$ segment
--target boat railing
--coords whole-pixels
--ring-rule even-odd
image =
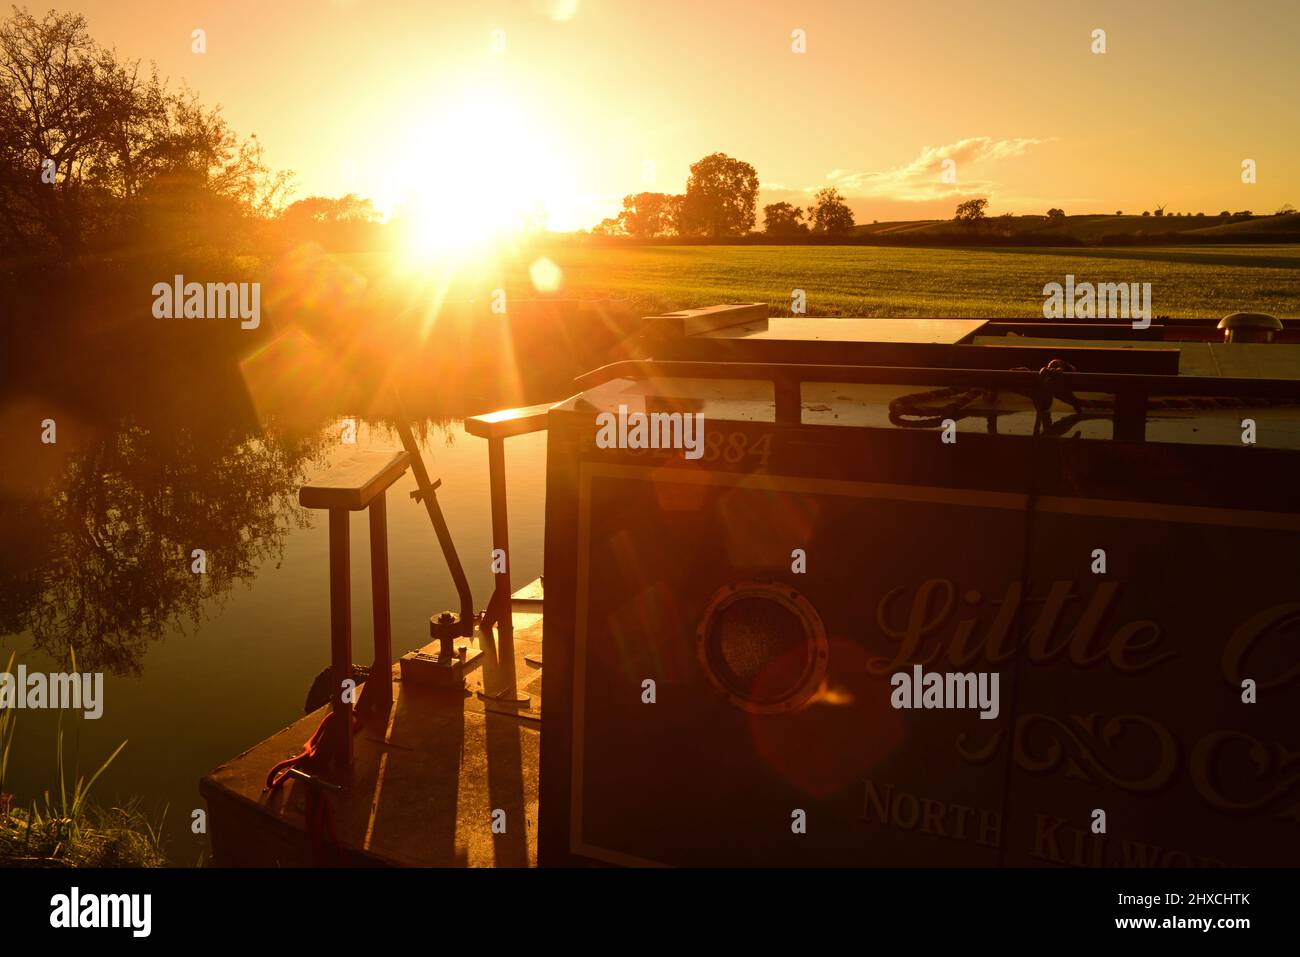
[[[346,456],[313,482],[300,486],[298,503],[305,508],[328,510],[329,520],[330,615],[331,627],[331,717],[321,749],[327,764],[336,771],[350,772],[353,761],[353,717],[354,689],[347,684],[353,677],[351,617],[350,512],[364,510],[368,512],[374,637],[374,662],[358,707],[363,716],[382,715],[385,724],[394,699],[391,666],[391,618],[387,536],[386,490],[404,474],[411,461],[406,451],[357,450]]]
[[[576,379],[578,387],[585,389],[620,378],[643,380],[687,378],[762,381],[773,383],[776,425],[789,427],[802,425],[801,388],[805,383],[892,384],[1016,391],[1049,402],[1055,395],[1086,393],[1114,395],[1114,438],[1144,442],[1149,399],[1160,396],[1215,397],[1300,402],[1300,379],[1241,378],[1098,372],[1061,372],[1050,376],[1039,370],[766,363],[644,359],[620,361],[602,366]]]
[[[513,611],[505,467],[505,439],[544,430],[552,404],[544,403],[527,407],[513,408],[470,417],[465,420],[465,429],[470,434],[487,440],[488,450],[494,589],[483,615],[481,627],[495,630],[497,660],[504,676],[499,688],[490,690],[483,697],[516,705],[528,705],[529,697],[518,692],[514,669],[513,634]]]

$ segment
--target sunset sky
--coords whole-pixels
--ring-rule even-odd
[[[92,36],[126,56],[151,61],[175,84],[185,81],[209,104],[219,104],[238,133],[259,135],[271,166],[296,172],[295,198],[353,192],[370,197],[388,214],[405,204],[466,215],[485,206],[496,213],[543,212],[551,229],[585,228],[616,212],[626,192],[682,192],[690,163],[716,150],[751,162],[760,174],[760,205],[784,199],[804,206],[819,187],[838,185],[861,222],[950,216],[958,201],[988,195],[991,214],[1064,208],[1068,212],[1251,210],[1270,213],[1287,201],[1300,206],[1300,124],[1296,123],[1300,62],[1295,50],[1300,4],[1293,2],[902,2],[759,3],[754,0],[519,0],[503,3],[378,0],[82,0],[55,6],[87,15]],[[957,183],[940,182],[940,161],[955,159]],[[1242,160],[1257,161],[1258,183],[1241,183]],[[190,52],[195,27],[207,30],[207,53]],[[1091,53],[1092,30],[1105,29],[1107,53]],[[807,53],[790,51],[794,29],[806,30]]]

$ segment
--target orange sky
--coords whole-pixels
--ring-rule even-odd
[[[497,215],[542,211],[551,229],[585,228],[616,211],[625,192],[682,191],[690,162],[719,150],[753,163],[763,186],[760,204],[786,198],[803,206],[816,188],[837,184],[861,221],[951,216],[955,204],[972,195],[990,196],[990,212],[1139,212],[1164,204],[1170,211],[1273,210],[1287,201],[1300,206],[1300,59],[1295,52],[1300,2],[1119,2],[762,2],[758,0],[516,0],[508,3],[377,0],[84,0],[55,6],[86,14],[93,36],[195,88],[206,103],[219,103],[237,132],[258,134],[271,165],[296,171],[296,197],[359,192],[389,212],[406,203],[467,213],[489,193]],[[1241,183],[1242,160],[1257,161],[1258,183]],[[1091,32],[1105,29],[1107,53],[1091,53]],[[942,159],[955,160],[956,184],[940,181]],[[190,52],[195,27],[207,32],[207,52]],[[794,29],[806,30],[807,53],[790,51]]]

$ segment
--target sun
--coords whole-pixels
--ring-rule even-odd
[[[546,227],[550,208],[566,206],[570,167],[543,128],[542,116],[499,93],[488,91],[466,92],[425,116],[413,131],[411,154],[420,161],[402,172],[402,201],[397,204],[392,218],[401,226],[406,257],[416,262],[462,257]]]

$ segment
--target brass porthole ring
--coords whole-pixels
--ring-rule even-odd
[[[823,623],[811,603],[793,587],[777,583],[745,582],[725,585],[717,590],[706,605],[696,633],[697,654],[709,682],[734,706],[755,714],[777,714],[790,712],[800,707],[816,692],[825,674],[828,656],[828,644]]]

